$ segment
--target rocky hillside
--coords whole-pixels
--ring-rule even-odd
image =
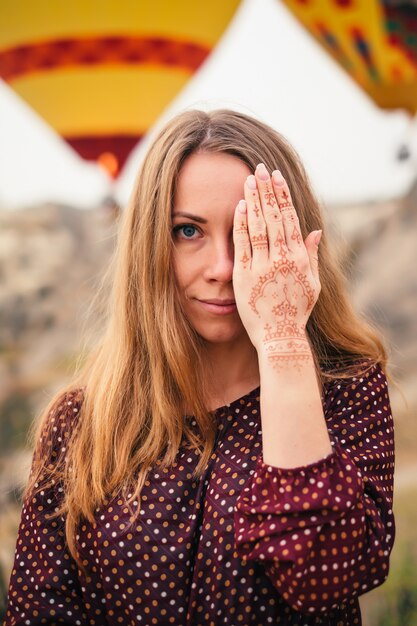
[[[350,279],[352,297],[357,309],[375,321],[382,331],[388,343],[391,360],[391,369],[400,387],[391,386],[391,396],[397,418],[397,442],[404,445],[404,456],[408,448],[415,461],[415,444],[417,429],[415,410],[417,406],[417,387],[415,383],[417,371],[417,180],[407,196],[401,201],[364,206],[348,207],[333,212],[335,224],[338,232],[344,235],[340,238],[342,253]]]
[[[377,322],[384,331],[392,347],[392,356],[397,375],[403,380],[414,378],[417,359],[417,182],[403,201],[384,204],[346,208],[335,213],[336,219],[345,238],[344,255],[349,266],[353,297],[357,307]],[[417,388],[415,384],[409,391],[416,394],[413,399],[417,401]]]
[[[80,335],[93,294],[108,264],[115,239],[115,221],[105,208],[87,211],[64,206],[47,205],[13,212],[0,212],[0,375],[2,382],[0,390],[0,406],[10,401],[10,397],[18,393],[29,394],[61,383],[63,375],[70,374],[71,367],[80,347]],[[36,409],[42,400],[31,396],[31,404]]]

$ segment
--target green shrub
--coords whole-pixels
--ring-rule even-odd
[[[27,433],[32,419],[32,409],[28,396],[17,391],[13,391],[0,406],[0,429],[1,433],[0,444],[0,455],[25,445]]]

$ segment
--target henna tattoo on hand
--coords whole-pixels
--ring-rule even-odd
[[[238,236],[242,236],[247,237],[248,231],[247,223],[243,220],[242,220],[236,229],[236,235]],[[243,265],[243,269],[247,269],[247,264],[250,260],[250,257],[248,255],[246,250],[245,250],[243,255],[240,260],[240,261]]]
[[[307,301],[306,306],[305,314],[313,308],[315,299],[314,292],[305,274],[301,273],[295,262],[287,259],[283,260],[274,260],[272,269],[264,275],[260,277],[258,282],[252,290],[249,303],[253,311],[259,315],[256,305],[257,300],[265,296],[265,290],[270,285],[279,285],[284,280],[292,282],[300,288]],[[279,277],[281,274],[281,280]]]
[[[279,207],[281,211],[291,209],[293,209],[293,206],[289,198],[289,196],[287,192],[283,190],[282,195],[284,199],[284,202],[279,202]]]
[[[253,193],[252,195],[254,199],[254,212],[257,218],[259,217],[259,209],[258,205],[256,201],[256,197],[257,197],[256,193]]]
[[[266,198],[266,204],[272,207],[276,206],[276,201],[274,192],[270,191],[267,187],[267,191],[264,195],[265,200]]]
[[[273,368],[280,371],[284,370],[288,365],[292,365],[297,371],[301,371],[304,364],[309,362],[313,359],[310,347],[307,340],[292,340],[278,340],[272,343],[266,345],[266,349],[268,361]]]
[[[253,248],[262,249],[268,249],[268,235],[266,234],[262,234],[262,233],[258,235],[253,235],[251,238],[251,243]]]
[[[298,370],[302,369],[303,364],[312,359],[312,354],[305,332],[305,324],[299,321],[299,313],[304,318],[314,306],[315,298],[314,291],[307,278],[298,268],[294,261],[283,258],[282,260],[274,261],[272,269],[260,278],[257,284],[252,291],[249,303],[253,311],[260,317],[258,307],[261,301],[270,301],[270,296],[279,303],[274,304],[271,309],[275,319],[274,325],[268,323],[264,326],[265,334],[263,340],[269,362],[274,369],[281,369],[291,364]],[[298,310],[305,302],[305,311]],[[292,300],[290,300],[289,291],[292,291]]]
[[[281,232],[279,231],[277,234],[277,235],[276,239],[274,243],[274,247],[280,247],[280,256],[283,257],[285,256],[285,252],[284,247],[285,245],[285,241]]]
[[[297,307],[290,304],[288,297],[288,288],[285,284],[283,289],[285,296],[285,300],[272,309],[278,319],[275,329],[269,324],[265,325],[266,334],[264,340],[268,360],[274,369],[280,369],[291,363],[299,372],[304,362],[309,361],[312,357],[309,345],[304,333],[306,327],[295,324],[297,323],[289,318],[295,318],[297,314]]]
[[[299,246],[302,242],[302,238],[300,233],[297,227],[295,225],[294,228],[291,238],[291,239],[297,242],[297,243]]]
[[[240,260],[243,265],[244,270],[245,269],[247,268],[247,264],[250,260],[250,257],[248,256],[246,251],[245,251],[242,258]]]
[[[297,306],[291,305],[288,299],[288,289],[287,285],[284,285],[283,289],[285,296],[285,300],[278,305],[273,307],[272,311],[278,316],[280,315],[284,317],[284,322],[288,321],[288,317],[295,317],[297,313]]]

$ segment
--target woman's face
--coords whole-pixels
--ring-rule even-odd
[[[185,314],[195,330],[208,342],[223,343],[248,337],[238,314],[234,300],[232,277],[234,258],[233,233],[233,221],[236,205],[243,196],[243,187],[246,177],[252,173],[246,164],[235,157],[224,153],[196,153],[187,158],[179,174],[172,216],[174,251],[174,270]]]

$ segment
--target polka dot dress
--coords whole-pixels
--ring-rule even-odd
[[[132,526],[126,502],[118,495],[96,510],[94,523],[80,523],[76,543],[88,570],[86,575],[79,570],[65,547],[62,519],[49,520],[61,493],[48,491],[24,503],[8,597],[5,626],[47,624],[112,626],[121,625],[229,626],[281,624],[351,626],[361,623],[358,596],[385,581],[394,537],[392,498],[394,459],[393,426],[385,376],[377,365],[365,377],[327,383],[322,397],[333,451],[325,458],[306,466],[286,470],[263,463],[259,388],[217,410],[218,432],[215,449],[201,480],[191,480],[198,456],[182,447],[172,468],[162,470],[156,464],[145,485],[139,518]],[[67,395],[51,417],[51,455],[61,454],[82,401],[81,393]]]

